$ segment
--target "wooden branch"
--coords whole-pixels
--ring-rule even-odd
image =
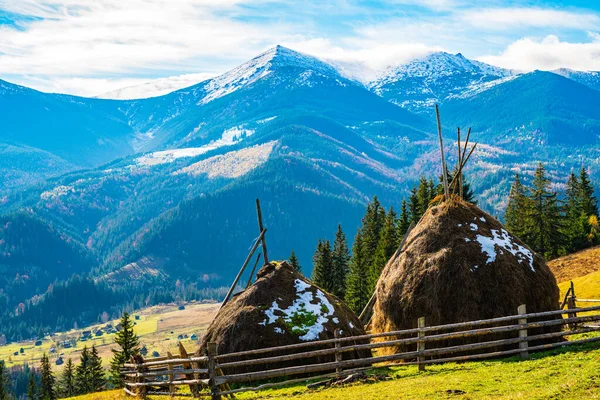
[[[251,286],[253,277],[256,271],[256,269],[262,253],[260,251],[256,259],[252,270],[247,284],[246,286],[246,290],[247,289]]]
[[[442,129],[438,105],[436,104],[435,106],[437,122],[438,130],[439,141],[441,154],[441,158],[443,175],[444,192],[447,199],[449,195],[449,189],[446,164],[444,153],[442,133]]]
[[[261,241],[264,240],[264,236],[267,230],[265,229],[261,231],[259,236],[255,242],[251,250],[243,264],[227,294],[220,307],[219,310],[223,308],[224,305],[228,302],[232,295],[246,267]]]
[[[257,197],[256,201],[257,215],[258,219],[259,231],[262,232],[266,230],[263,228],[262,213],[259,200]],[[262,244],[263,255],[264,261],[264,265],[265,265],[269,264],[266,241],[263,235]]]
[[[459,126],[457,129],[457,148],[458,152],[457,167],[456,166],[457,175],[462,163],[461,150],[461,131]],[[462,187],[461,186],[459,192],[459,196],[462,200]],[[459,177],[459,185],[461,180]]]
[[[124,367],[131,368],[142,367],[159,366],[169,364],[181,364],[185,362],[207,362],[207,356],[198,357],[194,357],[196,356],[184,359],[168,359],[165,357],[157,358],[152,361],[146,362],[139,364],[128,363],[124,364]]]

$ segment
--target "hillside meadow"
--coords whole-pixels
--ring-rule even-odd
[[[523,361],[516,357],[481,362],[453,363],[441,365],[428,366],[426,371],[419,373],[416,366],[394,366],[375,370],[372,374],[388,376],[392,379],[371,383],[356,383],[344,386],[313,390],[307,389],[305,385],[297,385],[275,390],[267,390],[256,393],[237,394],[238,399],[256,399],[260,398],[279,399],[343,400],[360,399],[404,399],[408,400],[429,398],[442,399],[449,398],[474,399],[600,399],[600,345],[592,344],[533,354],[531,360]],[[117,390],[72,398],[78,400],[91,400],[128,399],[121,390]],[[153,396],[149,399],[167,399],[168,397]],[[190,397],[177,397],[181,399]]]

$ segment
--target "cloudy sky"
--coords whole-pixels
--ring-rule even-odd
[[[0,79],[47,91],[91,96],[155,79],[174,76],[183,81],[197,81],[225,71],[277,44],[320,57],[343,62],[358,62],[371,72],[436,51],[460,52],[468,57],[503,67],[522,70],[568,68],[583,70],[600,70],[600,0],[545,1],[473,0],[311,0],[296,1],[278,0],[0,0]]]

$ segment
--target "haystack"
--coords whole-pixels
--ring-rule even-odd
[[[365,334],[363,327],[355,314],[339,299],[316,286],[293,269],[288,262],[267,264],[258,272],[256,282],[246,290],[234,297],[224,305],[207,330],[201,349],[206,349],[207,342],[216,342],[219,354],[280,346],[333,338],[336,329],[340,329],[340,336],[345,337]],[[308,363],[304,358],[289,363],[269,364],[262,369],[304,364]],[[349,352],[344,354],[344,359],[361,358],[370,356],[370,352],[363,353]],[[336,361],[333,356],[311,359],[309,363]],[[251,368],[237,369],[225,373],[241,373],[261,369],[257,366]],[[302,352],[310,351],[311,347],[297,351]],[[269,356],[277,355],[271,352]]]
[[[559,301],[559,290],[555,279],[542,257],[536,254],[517,238],[510,233],[495,219],[474,205],[454,197],[432,206],[408,236],[401,252],[389,261],[382,273],[376,288],[376,301],[373,312],[372,326],[374,333],[415,328],[419,317],[424,317],[428,326],[494,318],[516,314],[519,305],[526,304],[528,313],[557,310]],[[475,337],[451,342],[452,345],[477,341],[499,339],[500,336]],[[544,331],[538,330],[532,334],[553,331],[556,327]],[[402,351],[407,349],[391,349],[395,351]]]

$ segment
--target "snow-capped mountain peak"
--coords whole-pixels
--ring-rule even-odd
[[[389,67],[377,81],[381,84],[391,80],[397,80],[407,78],[436,78],[453,75],[460,73],[472,73],[502,77],[513,75],[512,71],[504,69],[480,62],[468,59],[460,53],[454,55],[446,52],[436,52],[422,58],[415,59],[407,63],[396,66]]]
[[[243,87],[251,84],[270,74],[274,69],[289,67],[307,70],[318,73],[330,75],[339,75],[334,67],[311,56],[303,54],[282,46],[277,45],[254,58],[227,72],[209,81],[203,88],[206,94],[199,103],[205,104],[211,101],[236,91]]]

